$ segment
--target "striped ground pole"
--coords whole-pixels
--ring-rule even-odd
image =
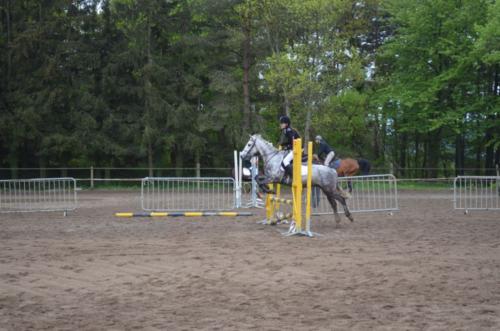
[[[251,216],[254,214],[250,212],[158,212],[140,213],[124,212],[119,213],[115,213],[115,217],[204,217],[213,216],[230,217]]]
[[[274,202],[285,203],[283,204],[293,205],[293,200],[281,198],[271,197],[270,200]]]

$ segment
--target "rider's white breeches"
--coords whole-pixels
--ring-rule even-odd
[[[325,166],[329,166],[329,165],[334,158],[335,156],[335,154],[332,150],[327,156],[325,159],[324,164]]]
[[[293,158],[293,153],[291,150],[284,158],[282,162],[284,167],[286,167],[292,162]]]

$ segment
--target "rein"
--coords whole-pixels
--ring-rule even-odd
[[[266,154],[258,152],[260,153],[262,157],[264,162],[264,166],[265,166],[277,155],[281,152],[280,150],[276,150],[276,151]],[[256,145],[257,141],[257,139],[254,140],[254,146],[253,144],[252,148]],[[270,157],[269,158],[266,162],[266,157]]]

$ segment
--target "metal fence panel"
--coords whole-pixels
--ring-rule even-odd
[[[382,175],[371,175],[365,176],[343,177],[339,177],[339,185],[344,191],[348,191],[348,182],[351,182],[353,189],[351,194],[351,198],[347,199],[347,204],[351,212],[363,212],[392,211],[399,210],[397,188],[397,180],[392,174],[384,174]],[[333,214],[331,207],[325,195],[317,188],[313,188],[312,201],[312,205],[313,215]],[[341,206],[337,203],[339,212],[343,212]]]
[[[199,177],[147,177],[142,179],[141,190],[141,199],[142,209],[146,211],[218,211],[231,210],[236,208],[236,188],[234,178]]]
[[[70,211],[77,208],[76,181],[74,178],[41,178],[39,179],[7,180],[0,180],[0,212],[4,213],[11,212],[25,212],[48,211]]]
[[[253,157],[251,160],[251,165],[250,169],[246,169],[250,172],[251,181],[245,182],[240,179],[242,196],[242,203],[240,207],[247,208],[265,208],[265,201],[261,197],[259,193],[259,188],[255,178],[259,173],[259,161],[258,157]]]
[[[500,177],[496,176],[460,176],[455,178],[454,183],[454,209],[475,210],[500,210]]]

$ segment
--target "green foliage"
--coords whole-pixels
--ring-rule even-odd
[[[493,123],[498,121],[497,116],[488,116],[488,109],[495,102],[487,97],[491,90],[491,71],[486,69],[484,59],[477,51],[478,33],[486,22],[486,14],[489,1],[420,1],[398,1],[385,2],[397,31],[393,38],[385,43],[380,54],[381,85],[378,108],[383,110],[385,117],[390,118],[391,138],[396,139],[392,144],[396,146],[403,135],[406,139],[411,135],[422,142],[414,147],[416,158],[419,149],[423,149],[420,160],[415,159],[416,163],[422,162],[423,167],[436,168],[444,154],[443,147],[454,142],[447,140],[448,136],[454,140],[456,135],[465,135],[480,127],[487,129]],[[407,158],[394,149],[392,158]],[[463,153],[458,145],[456,154]],[[406,151],[410,146],[402,146]]]
[[[228,167],[232,160],[232,149],[241,147],[249,132],[259,132],[275,142],[279,135],[277,119],[283,114],[291,115],[293,124],[305,138],[320,134],[344,157],[365,157],[384,167],[391,163],[404,170],[398,175],[408,175],[404,168],[446,168],[448,172],[460,167],[491,168],[500,158],[500,98],[500,3],[492,0],[361,0],[170,0],[125,0],[27,1],[3,0],[0,5],[0,91],[0,167],[91,166],[163,166],[188,167],[200,162],[203,166]],[[417,176],[444,175],[436,171],[428,173],[411,172]]]

